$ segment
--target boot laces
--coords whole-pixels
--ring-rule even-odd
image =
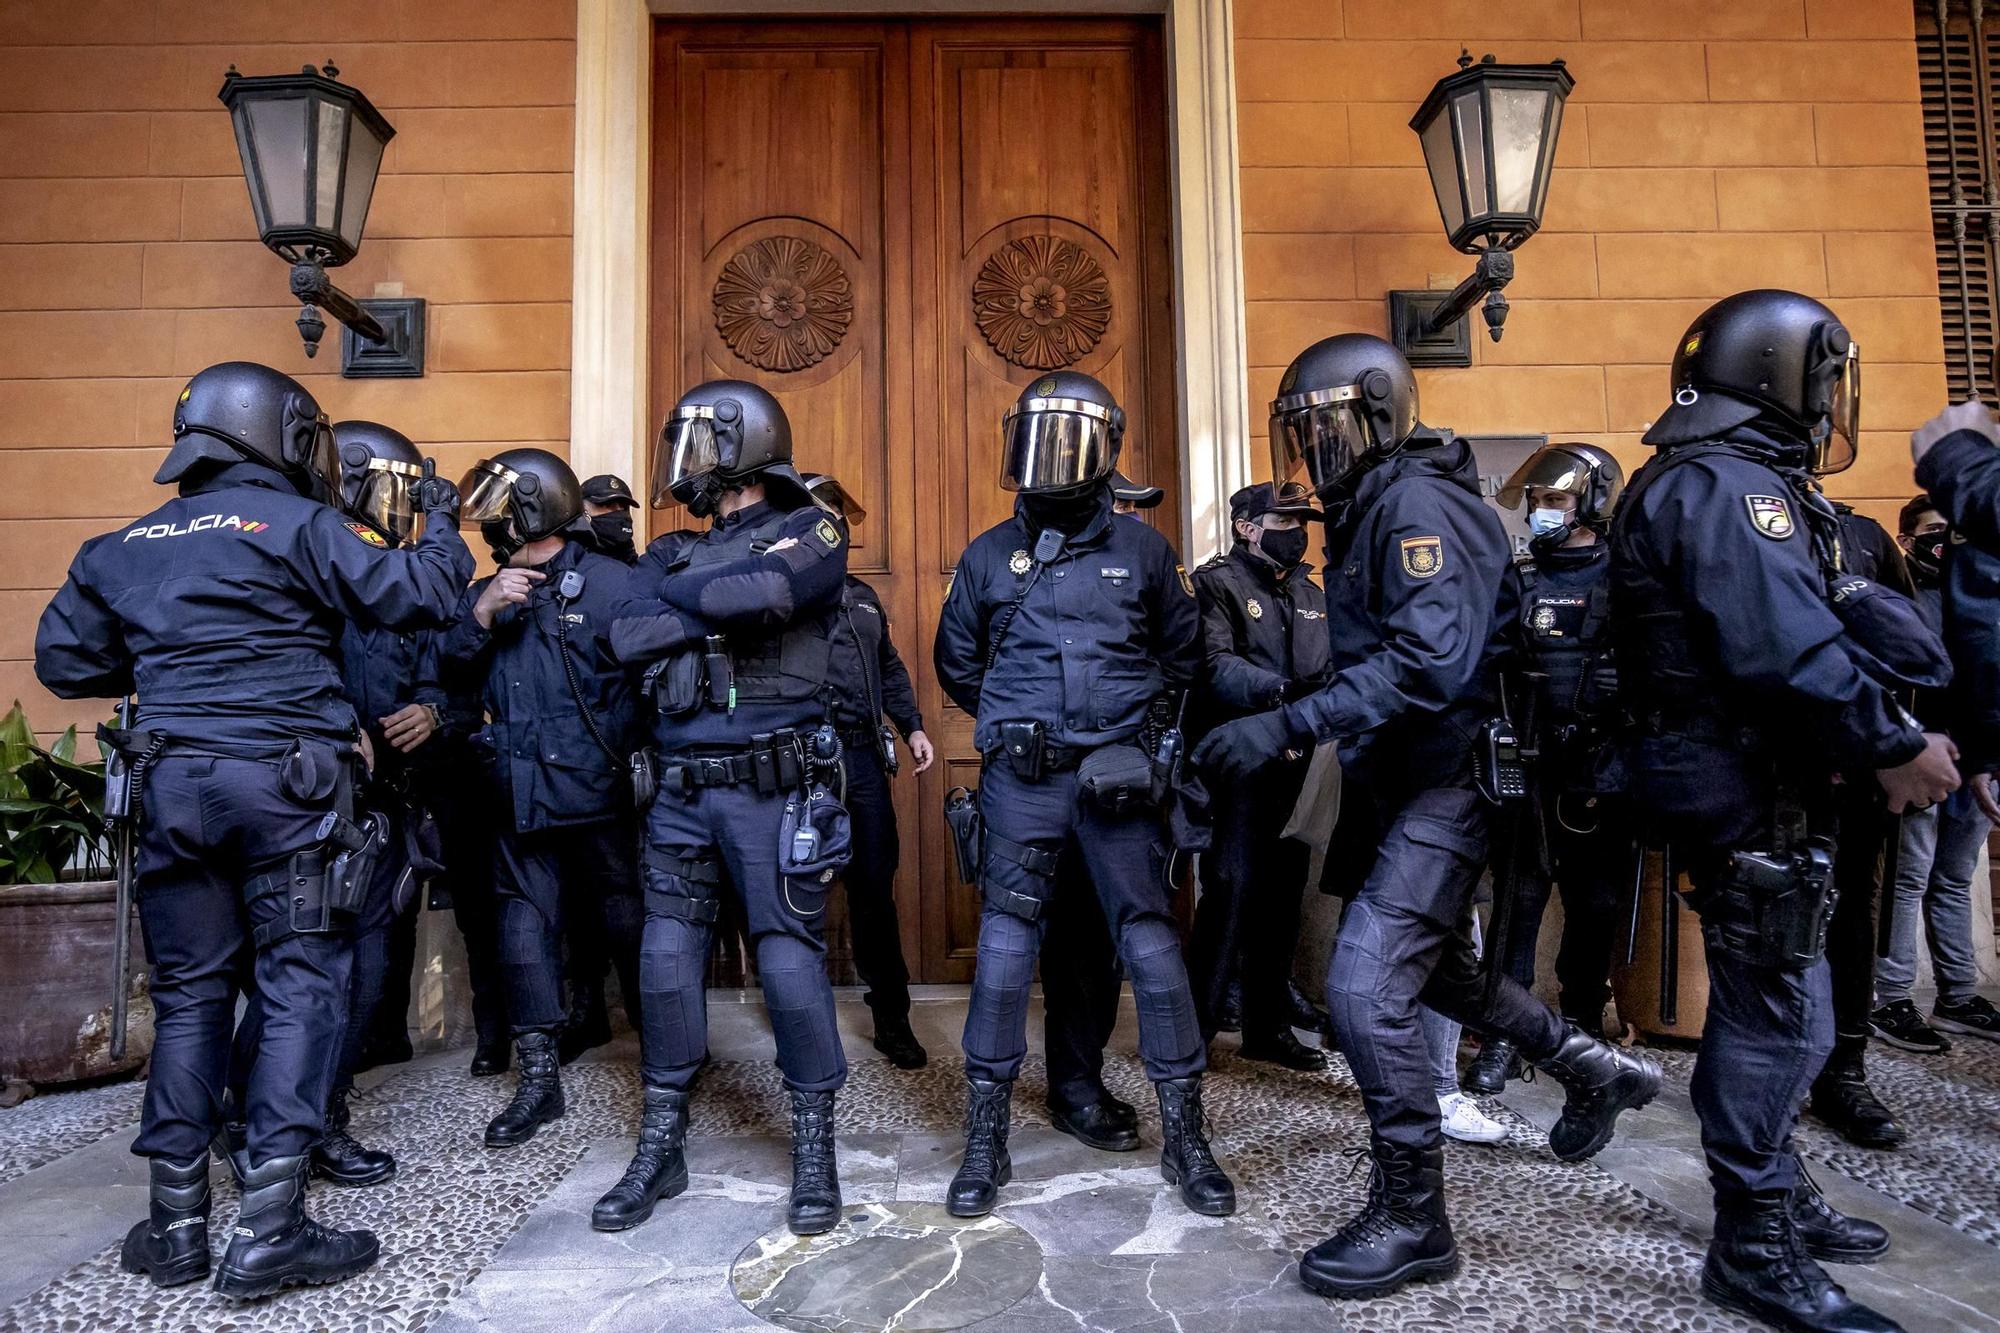
[[[997,1170],[1001,1108],[1003,1100],[999,1094],[974,1094],[970,1098],[965,1117],[966,1146],[961,1170],[988,1176]]]
[[[321,1150],[324,1155],[337,1159],[345,1159],[362,1155],[367,1149],[343,1126],[330,1129],[322,1135]]]
[[[1208,1124],[1204,1107],[1198,1093],[1188,1095],[1178,1106],[1178,1123],[1176,1127],[1176,1150],[1183,1172],[1192,1174],[1219,1170],[1208,1141]]]
[[[1361,1212],[1347,1222],[1334,1236],[1336,1244],[1359,1244],[1370,1243],[1387,1235],[1394,1229],[1395,1221],[1388,1194],[1386,1173],[1369,1148],[1364,1146],[1343,1149],[1341,1154],[1349,1159],[1348,1169],[1343,1179],[1351,1179],[1365,1164],[1370,1170],[1367,1199]]]
[[[831,1192],[836,1178],[831,1115],[821,1110],[795,1111],[793,1118],[793,1145],[791,1150],[794,1166],[794,1191]]]

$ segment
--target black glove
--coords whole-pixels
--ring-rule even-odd
[[[415,489],[414,498],[417,509],[426,515],[443,514],[456,523],[460,509],[461,497],[457,485],[449,479],[433,475],[426,475],[419,480]]]
[[[1282,710],[1274,710],[1222,724],[1209,733],[1196,748],[1194,757],[1196,764],[1230,780],[1242,780],[1273,762],[1298,742]]]

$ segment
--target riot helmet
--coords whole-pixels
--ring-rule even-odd
[[[1063,369],[1039,377],[1023,390],[1003,419],[999,484],[1003,489],[1026,494],[1077,493],[1093,489],[1112,474],[1125,430],[1125,416],[1110,391],[1093,376]]]
[[[773,394],[754,384],[738,380],[715,380],[700,384],[683,395],[668,415],[656,445],[649,502],[658,509],[678,502],[698,518],[711,515],[722,492],[772,478],[789,481],[804,493],[805,484],[793,467],[792,431],[785,411]]]
[[[332,427],[340,460],[340,508],[384,537],[392,547],[403,545],[413,536],[416,527],[415,490],[423,474],[423,457],[412,442],[400,432],[379,423],[356,420],[337,423]]]
[[[867,511],[835,477],[819,473],[805,473],[802,477],[805,487],[815,503],[838,517],[850,527],[866,521]]]
[[[1574,504],[1560,523],[1552,522],[1537,530],[1530,545],[1545,549],[1561,545],[1576,528],[1587,528],[1602,534],[1608,527],[1611,515],[1625,487],[1622,467],[1608,451],[1584,442],[1551,443],[1538,449],[1509,476],[1496,496],[1504,506],[1518,510],[1531,491],[1563,491],[1574,497]]]
[[[1292,480],[1302,469],[1323,497],[1353,475],[1396,452],[1418,427],[1418,392],[1411,365],[1391,343],[1370,334],[1347,333],[1323,339],[1301,352],[1286,370],[1270,409],[1269,438],[1276,481]]]
[[[325,502],[338,493],[340,471],[334,437],[326,416],[313,396],[296,380],[270,367],[248,362],[224,362],[197,373],[179,394],[173,421],[174,444],[154,477],[161,484],[179,482],[205,465],[222,466],[246,460],[281,474],[302,495]]]
[[[1669,445],[1713,437],[1734,426],[1762,419],[1809,445],[1808,467],[1820,477],[1841,471],[1853,463],[1858,445],[1861,353],[1840,318],[1821,302],[1789,291],[1759,288],[1722,299],[1697,318],[1679,341],[1672,365],[1673,402],[1644,437],[1648,444]]]
[[[519,549],[571,527],[583,512],[580,484],[569,464],[547,450],[529,447],[507,450],[474,464],[460,483],[462,520],[476,523],[501,565]]]

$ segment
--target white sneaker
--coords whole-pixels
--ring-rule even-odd
[[[1485,1115],[1473,1098],[1463,1093],[1454,1093],[1439,1099],[1443,1134],[1459,1141],[1479,1143],[1496,1143],[1505,1140],[1509,1134],[1507,1127]]]

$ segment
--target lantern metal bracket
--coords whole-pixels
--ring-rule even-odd
[[[1414,366],[1466,367],[1472,365],[1468,314],[1484,299],[1482,314],[1494,342],[1500,340],[1510,305],[1502,290],[1514,275],[1513,255],[1506,250],[1490,249],[1481,251],[1474,272],[1449,293],[1426,290],[1396,290],[1389,293],[1391,340]]]
[[[297,322],[307,357],[315,357],[326,326],[318,311],[323,310],[344,326],[341,373],[345,378],[421,377],[424,372],[425,302],[420,299],[356,299],[332,281],[318,255],[294,262],[290,276],[291,293],[303,303]]]

